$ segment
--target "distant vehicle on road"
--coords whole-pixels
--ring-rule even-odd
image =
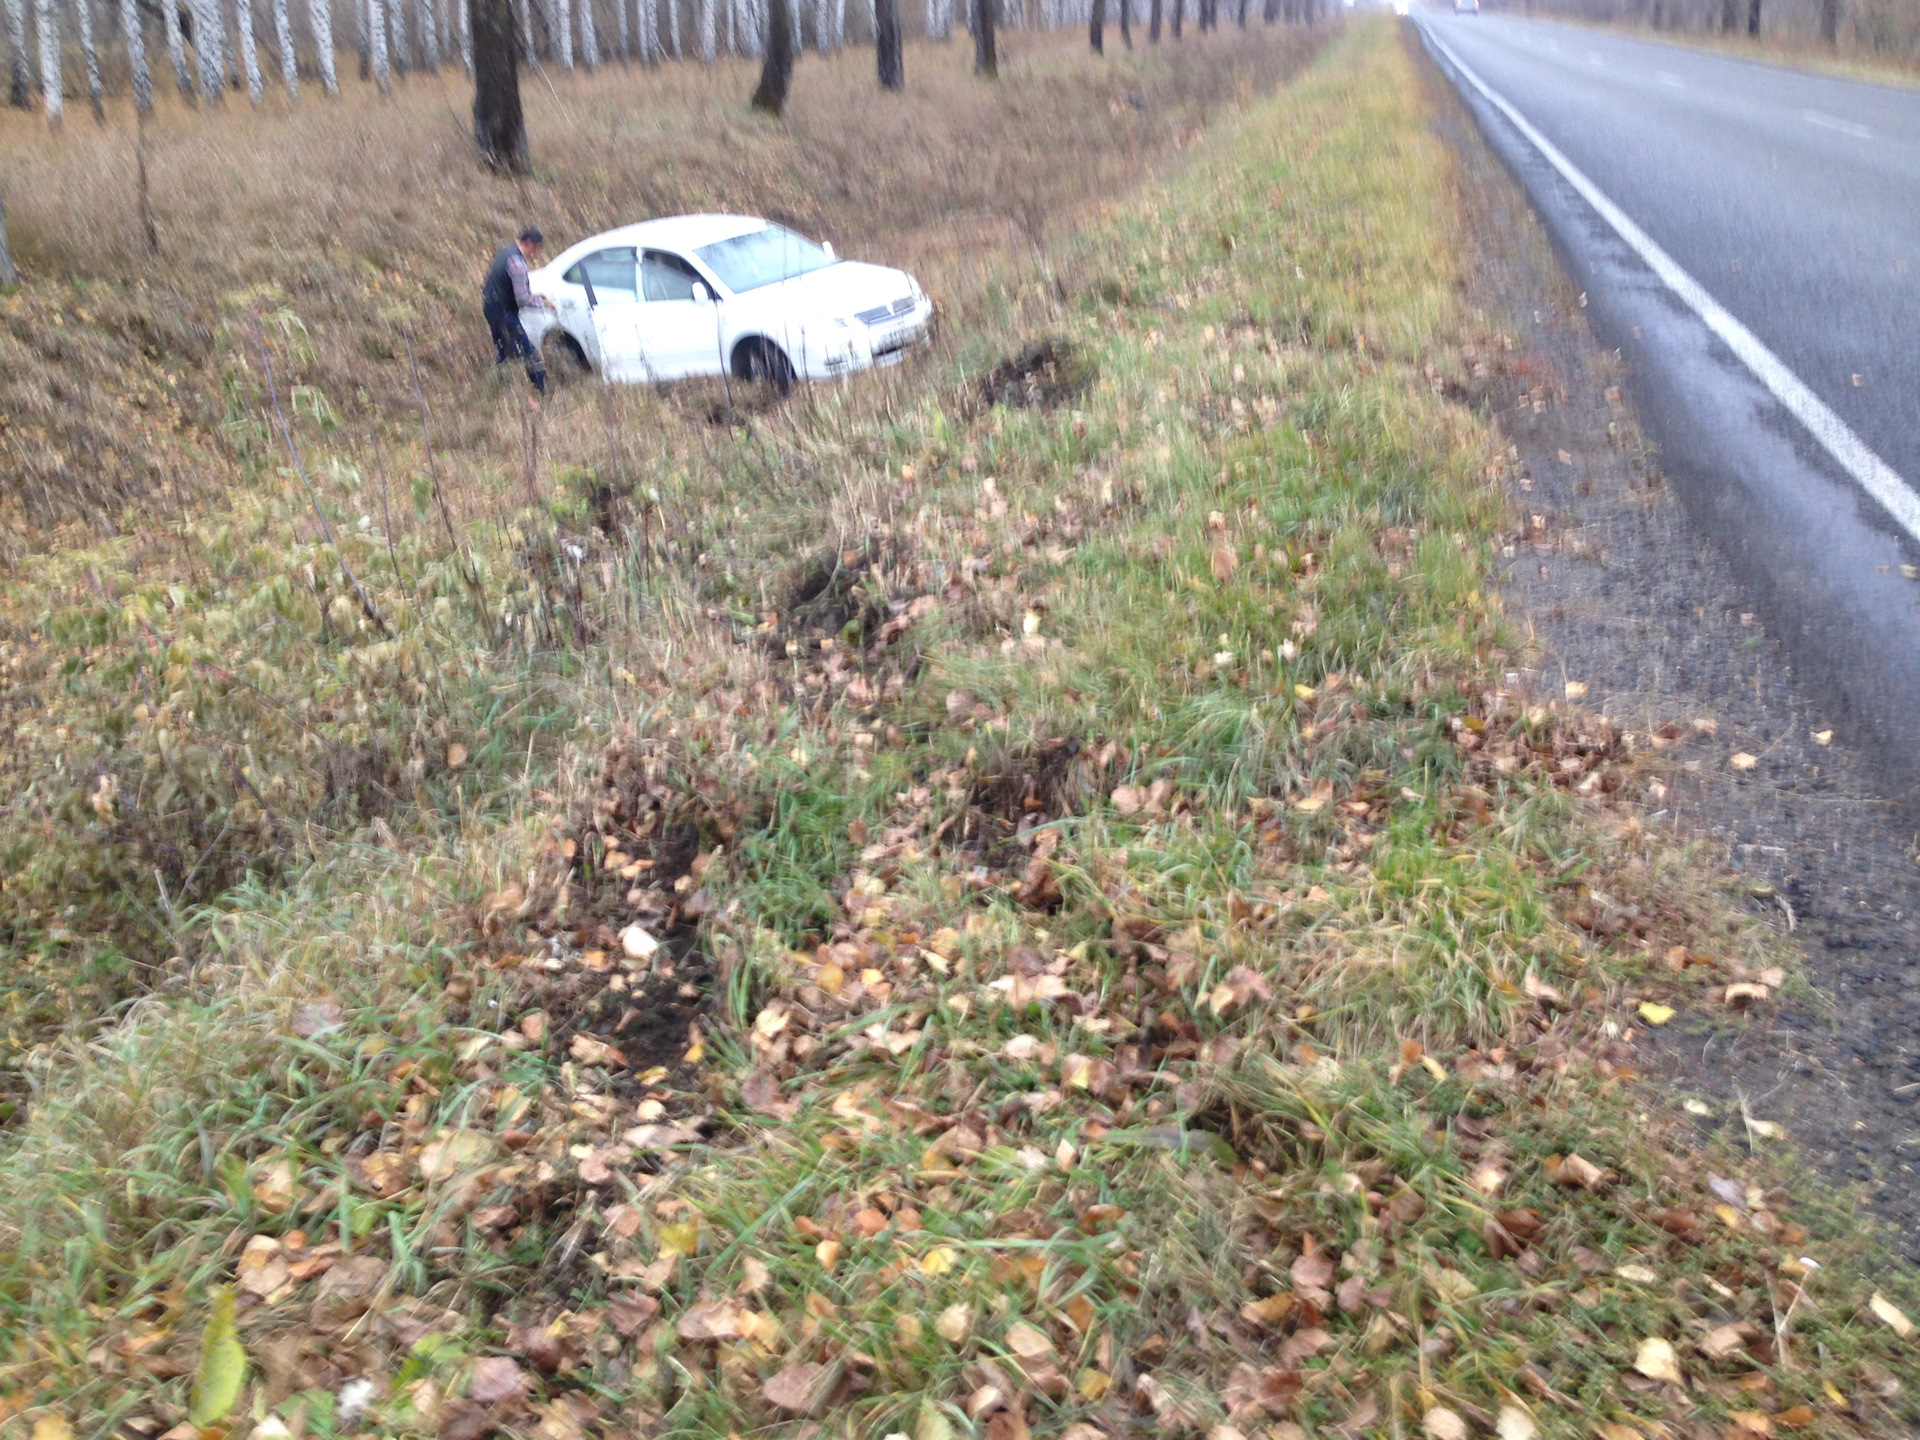
[[[531,290],[555,306],[524,315],[528,337],[536,347],[565,347],[609,382],[636,383],[725,374],[768,382],[783,391],[792,381],[842,375],[896,361],[929,334],[934,306],[911,275],[896,269],[840,259],[832,249],[760,218],[704,214],[663,218],[618,228],[578,242],[528,277]]]
[[[1478,14],[1480,10],[1479,0],[1454,0],[1453,8],[1456,15],[1465,15]]]

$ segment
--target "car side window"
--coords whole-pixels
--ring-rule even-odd
[[[704,283],[690,264],[680,257],[666,252],[649,250],[644,252],[640,265],[642,295],[646,301],[685,301],[693,298],[694,283]]]
[[[596,252],[585,259],[575,268],[581,270],[585,281],[590,282],[597,300],[603,302],[611,300],[635,301],[638,297],[636,282],[636,250],[632,247],[615,247]],[[567,278],[572,279],[571,270]]]

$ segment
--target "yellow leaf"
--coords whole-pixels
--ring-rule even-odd
[[[1564,684],[1565,697],[1569,700],[1583,699],[1588,695],[1589,687],[1587,682],[1569,681]]]
[[[834,1268],[842,1248],[841,1242],[834,1240],[827,1240],[819,1243],[815,1249],[816,1259],[823,1269],[830,1271]]]
[[[1641,1001],[1637,1008],[1640,1017],[1651,1026],[1662,1026],[1672,1019],[1676,1012],[1673,1008],[1650,1001]]]
[[[51,1413],[37,1418],[32,1426],[31,1440],[72,1440],[73,1430],[71,1423],[63,1413]]]
[[[1538,1433],[1536,1424],[1528,1412],[1513,1403],[1501,1406],[1496,1423],[1496,1431],[1501,1440],[1534,1440]]]
[[[1112,1377],[1104,1372],[1093,1368],[1088,1368],[1081,1373],[1077,1385],[1080,1396],[1088,1403],[1096,1403],[1102,1399],[1112,1385]]]
[[[663,1256],[692,1256],[697,1253],[699,1236],[699,1221],[697,1217],[680,1223],[664,1226],[659,1233],[659,1253]]]
[[[1834,732],[1830,729],[1813,732],[1812,737],[1816,744],[1825,747],[1831,744]]]
[[[237,1334],[234,1318],[234,1298],[231,1289],[219,1286],[213,1293],[212,1311],[202,1337],[201,1357],[192,1392],[188,1419],[203,1430],[225,1418],[237,1401],[247,1376],[247,1357]]]
[[[690,1046],[683,1056],[684,1063],[691,1064],[699,1064],[704,1057],[704,1047],[702,1043],[696,1042]]]
[[[1895,1331],[1900,1338],[1907,1339],[1913,1336],[1915,1328],[1905,1313],[1876,1291],[1870,1301],[1870,1308],[1875,1315]]]
[[[951,1246],[937,1246],[920,1259],[920,1270],[930,1276],[937,1276],[946,1274],[952,1271],[957,1260],[957,1252]]]
[[[1733,768],[1744,771],[1753,770],[1757,765],[1757,758],[1748,752],[1737,752],[1731,758],[1730,762]]]
[[[914,1433],[914,1440],[954,1440],[956,1433],[952,1425],[934,1402],[923,1398]]]
[[[1676,1384],[1684,1384],[1675,1351],[1669,1342],[1659,1337],[1649,1337],[1640,1342],[1633,1367],[1640,1373],[1650,1378]]]
[[[1467,1440],[1468,1428],[1461,1416],[1446,1407],[1434,1406],[1423,1415],[1422,1426],[1428,1436],[1435,1440]]]
[[[1009,1350],[1022,1359],[1032,1359],[1052,1354],[1054,1347],[1052,1341],[1045,1333],[1029,1323],[1019,1322],[1008,1329],[1006,1339]]]

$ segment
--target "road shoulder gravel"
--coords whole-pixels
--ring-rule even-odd
[[[1748,904],[1800,942],[1808,981],[1747,1018],[1694,1028],[1670,1026],[1644,1052],[1679,1094],[1706,1102],[1710,1125],[1743,1126],[1742,1113],[1779,1123],[1830,1180],[1857,1193],[1907,1256],[1920,1256],[1920,999],[1920,881],[1914,817],[1886,798],[1866,756],[1839,734],[1771,631],[1770,619],[1662,476],[1660,453],[1624,397],[1622,360],[1596,342],[1546,232],[1446,80],[1421,52],[1435,128],[1458,155],[1464,227],[1475,240],[1468,295],[1494,341],[1477,361],[1473,398],[1507,440],[1517,521],[1503,582],[1508,605],[1533,642],[1517,682],[1541,694],[1564,694],[1567,682],[1586,685],[1585,703],[1643,736],[1672,731],[1666,807],[1648,818],[1698,846]]]

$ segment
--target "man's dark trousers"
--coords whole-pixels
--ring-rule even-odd
[[[547,388],[547,372],[538,351],[534,348],[526,334],[517,310],[488,301],[483,307],[496,349],[496,363],[502,365],[515,358],[523,359],[529,379],[539,393],[545,395]]]

